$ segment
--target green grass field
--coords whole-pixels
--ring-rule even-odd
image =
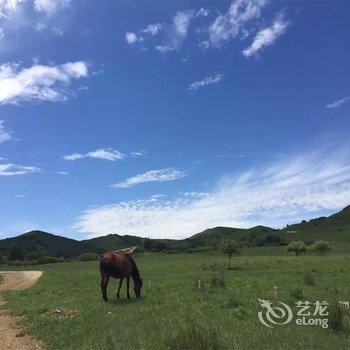
[[[30,332],[44,341],[50,349],[250,349],[350,349],[350,323],[348,314],[343,317],[343,329],[339,331],[313,326],[298,326],[294,323],[268,328],[258,322],[257,313],[262,310],[257,298],[274,300],[273,289],[277,286],[278,299],[292,306],[297,300],[322,301],[350,300],[350,276],[349,271],[350,255],[342,254],[325,257],[308,256],[296,257],[284,254],[280,256],[243,256],[232,259],[232,270],[223,270],[226,260],[222,255],[196,254],[148,254],[135,256],[144,280],[143,296],[141,300],[127,300],[124,287],[119,302],[115,299],[117,280],[111,280],[109,287],[109,303],[103,302],[100,294],[98,262],[76,262],[54,264],[34,267],[45,272],[33,289],[17,292],[7,292],[8,307],[14,314],[24,315]],[[54,309],[77,311],[75,318],[54,317]],[[225,287],[213,286],[212,280],[214,275],[221,277],[221,271],[224,271]],[[204,292],[200,295],[195,285],[198,279],[204,280]],[[314,284],[305,284],[304,277],[307,272],[311,272],[314,278]]]

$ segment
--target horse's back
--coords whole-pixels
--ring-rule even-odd
[[[106,273],[113,277],[117,278],[130,276],[132,267],[129,260],[125,256],[117,254],[113,252],[107,252],[102,254],[100,258],[100,267],[101,273]]]

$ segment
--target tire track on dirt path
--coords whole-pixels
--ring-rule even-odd
[[[36,340],[27,334],[24,326],[23,319],[20,317],[9,315],[6,311],[5,307],[6,301],[0,296],[0,350],[41,350],[46,348],[41,341]],[[0,284],[0,292],[10,290],[21,290],[29,288],[35,284],[42,274],[42,271],[7,271],[1,272],[0,270],[0,274],[3,280]]]

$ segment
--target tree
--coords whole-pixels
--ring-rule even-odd
[[[241,252],[240,248],[240,244],[235,241],[228,238],[227,239],[223,239],[221,243],[221,249],[224,254],[228,256],[228,269],[232,268],[231,267],[230,265],[233,254],[238,256]]]
[[[294,253],[297,256],[301,255],[302,253],[306,253],[308,250],[308,248],[303,241],[293,241],[291,242],[290,242],[287,248],[287,251],[290,252]]]
[[[332,249],[331,245],[328,242],[319,240],[312,244],[311,249],[314,252],[320,256],[323,256],[330,252]]]
[[[151,239],[147,238],[144,238],[144,240],[143,245],[146,250],[151,250],[152,248],[152,243]]]
[[[23,248],[17,245],[13,245],[10,250],[8,255],[8,259],[9,261],[20,260],[24,260],[26,254]]]

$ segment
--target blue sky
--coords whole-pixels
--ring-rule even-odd
[[[79,239],[113,233],[158,237],[183,238],[209,227],[220,226],[248,227],[261,224],[277,227],[303,219],[332,213],[350,203],[350,152],[348,139],[350,103],[349,69],[350,65],[350,4],[346,2],[280,2],[237,0],[230,2],[136,2],[45,0],[26,1],[2,0],[0,4],[0,190],[0,239],[35,229],[39,229]]]

